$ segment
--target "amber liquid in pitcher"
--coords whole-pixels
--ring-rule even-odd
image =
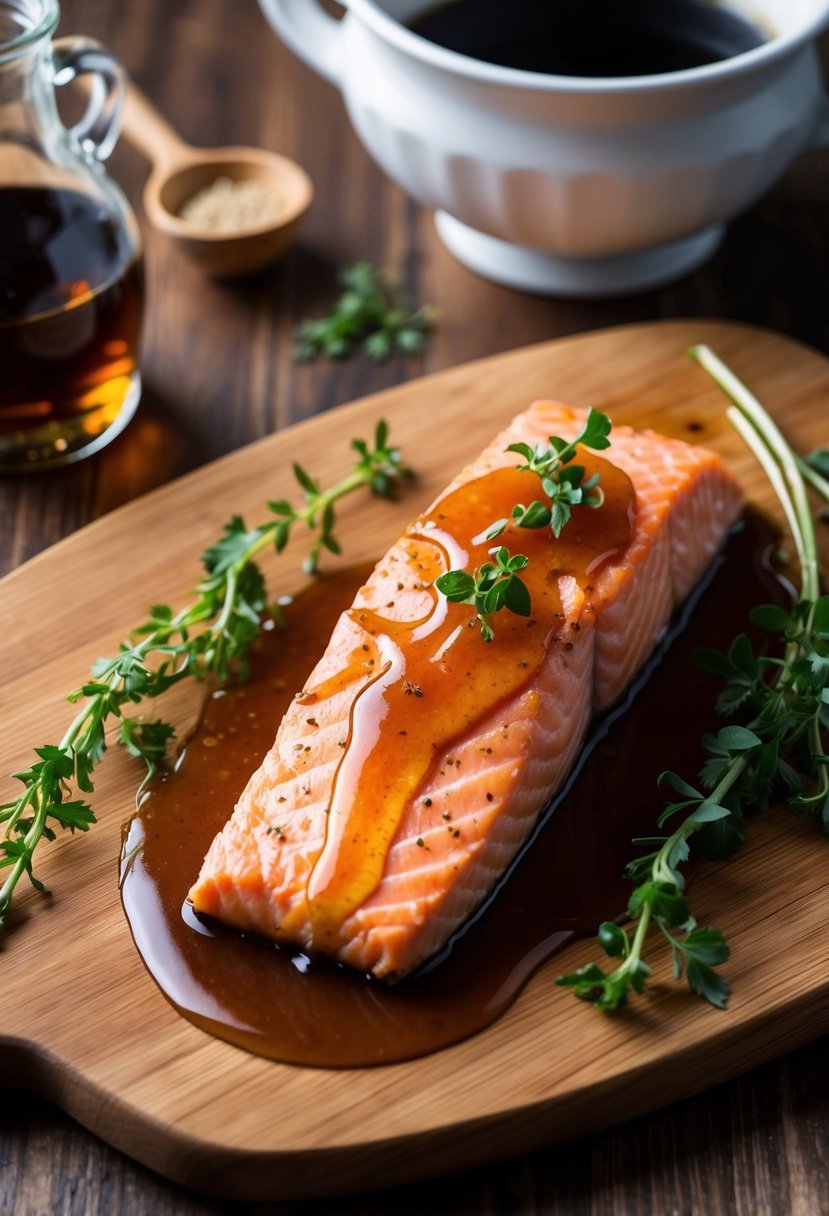
[[[81,192],[39,187],[0,188],[0,465],[42,461],[48,448],[50,459],[70,459],[74,450],[87,450],[94,437],[109,430],[128,407],[131,415],[138,389],[136,359],[142,311],[142,273],[118,223],[99,201]],[[13,441],[22,434],[27,438],[22,448]]]

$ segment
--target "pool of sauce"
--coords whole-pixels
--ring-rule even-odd
[[[491,897],[436,958],[396,985],[386,985],[349,970],[197,918],[183,901],[214,835],[222,828],[247,779],[271,745],[277,724],[326,642],[340,613],[349,608],[369,569],[348,570],[312,585],[284,607],[284,626],[267,631],[255,650],[249,682],[213,693],[172,775],[156,783],[125,830],[121,887],[123,903],[139,953],[164,994],[185,1017],[208,1032],[258,1054],[291,1063],[330,1067],[352,1067],[401,1061],[437,1050],[485,1028],[511,1005],[532,973],[559,948],[623,912],[630,889],[621,871],[632,854],[631,836],[650,833],[664,799],[656,787],[657,772],[668,767],[690,777],[701,765],[700,735],[713,726],[717,682],[698,673],[692,655],[699,645],[725,648],[746,625],[749,609],[758,602],[785,598],[769,557],[776,539],[764,521],[749,515],[680,614],[646,668],[618,706],[595,725],[574,772],[541,817],[539,825]]]

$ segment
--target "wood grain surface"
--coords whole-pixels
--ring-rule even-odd
[[[553,987],[552,978],[592,957],[593,943],[577,944],[539,971],[509,1013],[481,1034],[429,1057],[377,1069],[320,1070],[290,1067],[257,1058],[206,1035],[180,1018],[161,997],[135,954],[117,895],[114,864],[137,777],[131,759],[114,753],[100,769],[93,802],[99,822],[87,838],[63,837],[45,851],[39,872],[53,896],[23,891],[9,929],[0,1002],[0,1067],[20,1084],[42,1091],[106,1140],[177,1181],[236,1199],[278,1199],[337,1194],[436,1175],[583,1134],[710,1085],[829,1030],[829,950],[821,936],[829,886],[829,866],[813,865],[816,828],[780,813],[754,825],[738,863],[707,869],[695,883],[694,907],[702,923],[721,926],[733,946],[729,974],[735,990],[725,1017],[670,984],[666,970],[657,972],[653,996],[617,1019],[598,1016]],[[342,509],[338,532],[350,562],[378,555],[512,416],[535,398],[554,395],[580,407],[596,403],[615,421],[703,442],[720,452],[754,505],[773,512],[775,502],[762,472],[725,419],[723,394],[685,354],[693,341],[707,341],[772,406],[794,447],[807,451],[821,441],[819,406],[829,395],[829,361],[777,335],[715,322],[666,322],[562,339],[449,370],[378,394],[263,439],[106,516],[28,563],[0,583],[0,619],[19,622],[0,642],[0,716],[7,724],[0,753],[4,772],[23,767],[32,741],[59,737],[68,712],[61,696],[100,653],[113,653],[148,599],[180,605],[196,575],[193,560],[235,510],[254,520],[264,500],[291,495],[293,459],[328,485],[341,473],[350,437],[369,434],[380,416],[418,471],[415,484],[392,506],[366,497]],[[295,590],[302,578],[291,550],[264,563],[273,595]],[[81,932],[60,935],[64,924],[83,926]]]
[[[142,362],[146,391],[140,412],[124,436],[93,461],[45,477],[0,480],[0,569],[10,569],[74,529],[175,476],[295,420],[420,374],[549,337],[659,317],[729,317],[778,329],[829,353],[829,156],[819,152],[799,160],[761,203],[732,225],[726,243],[709,264],[679,283],[629,299],[574,302],[530,298],[485,283],[458,266],[436,240],[430,216],[412,203],[371,164],[349,129],[338,94],[297,62],[269,33],[255,6],[212,0],[144,0],[137,6],[111,0],[64,0],[61,33],[87,32],[107,42],[185,137],[197,144],[258,144],[297,158],[312,175],[317,193],[298,246],[274,272],[242,286],[208,284],[141,220],[145,239],[148,299]],[[110,1149],[54,1108],[25,1093],[9,1089],[0,1110],[0,1210],[12,1214],[149,1212],[209,1216],[219,1212],[338,1213],[488,1213],[505,1216],[695,1212],[810,1216],[829,1209],[829,1051],[824,1040],[691,1100],[566,1146],[430,1184],[313,1205],[229,1205],[184,1191]],[[442,316],[422,358],[374,366],[362,360],[297,368],[291,357],[291,330],[303,316],[322,313],[334,295],[333,270],[362,256],[397,269],[414,298],[439,303]],[[110,164],[138,209],[148,166],[124,144]]]

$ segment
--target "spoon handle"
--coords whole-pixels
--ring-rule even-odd
[[[125,136],[143,152],[158,170],[166,171],[183,160],[192,159],[193,149],[182,140],[167,121],[134,83],[130,81],[127,86],[122,117]]]

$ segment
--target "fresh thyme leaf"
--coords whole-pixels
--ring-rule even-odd
[[[126,749],[130,755],[143,760],[146,766],[146,776],[141,788],[156,775],[159,765],[164,762],[170,742],[175,737],[175,730],[172,725],[161,720],[147,721],[129,717],[122,717],[120,725],[118,740]]]
[[[383,362],[396,352],[406,355],[417,355],[422,349],[425,332],[436,317],[436,310],[428,305],[414,311],[388,273],[377,270],[366,260],[341,271],[338,277],[345,290],[327,317],[302,322],[296,331],[295,360],[309,362],[321,354],[333,359],[345,358],[359,348],[374,362]]]
[[[629,952],[630,945],[628,937],[623,928],[612,922],[605,922],[599,926],[597,935],[599,943],[609,957],[626,957]]]
[[[543,528],[551,523],[552,514],[550,506],[535,499],[527,508],[518,503],[511,514],[518,526],[529,529]]]
[[[509,445],[506,450],[522,456],[525,463],[518,466],[519,470],[537,473],[548,501],[535,500],[528,505],[516,502],[509,516],[495,521],[482,533],[485,540],[495,540],[511,526],[529,529],[550,527],[557,540],[571,518],[573,507],[582,505],[596,509],[604,503],[598,472],[585,479],[585,467],[571,464],[579,445],[601,450],[610,446],[609,435],[612,425],[607,416],[591,408],[579,434],[571,442],[555,435],[549,437],[548,446],[539,443],[533,447],[520,441]],[[437,578],[434,586],[449,598],[446,588],[452,588],[453,602],[475,603],[485,640],[492,641],[494,634],[489,618],[493,612],[506,607],[522,616],[531,614],[531,597],[525,584],[514,576],[514,572],[503,568],[491,586],[485,582],[490,575],[490,564],[485,564],[462,582],[451,577],[465,572],[451,571]],[[529,560],[522,555],[522,569]]]
[[[729,988],[727,983],[711,966],[699,962],[693,958],[687,958],[686,976],[689,986],[693,992],[702,997],[715,1007],[721,1009],[726,1007],[729,994]],[[681,975],[681,970],[677,974],[678,979]]]
[[[529,592],[525,584],[518,578],[514,576],[505,582],[502,600],[503,605],[515,614],[526,617],[531,615],[531,601]]]
[[[702,738],[707,757],[699,776],[705,795],[675,773],[661,776],[684,800],[665,807],[658,824],[677,823],[671,833],[633,842],[652,850],[629,864],[626,873],[635,886],[627,911],[636,928],[610,932],[606,923],[599,928],[598,943],[608,956],[623,960],[607,975],[594,963],[556,981],[606,1011],[625,1004],[631,991],[642,992],[650,969],[642,957],[651,920],[669,943],[676,979],[684,974],[690,989],[718,1008],[725,1008],[729,986],[715,969],[728,959],[728,945],[716,929],[698,928],[682,891],[685,882],[680,867],[689,859],[691,837],[704,856],[726,858],[742,843],[745,814],[766,810],[775,793],[785,799],[792,813],[810,815],[829,833],[829,596],[821,596],[817,544],[804,479],[829,503],[829,452],[822,450],[802,461],[794,455],[772,419],[723,363],[705,346],[691,352],[734,402],[727,415],[764,467],[790,524],[801,568],[801,592],[791,611],[761,604],[750,613],[754,623],[777,639],[778,653],[756,655],[745,633],[736,636],[726,655],[707,647],[697,654],[702,670],[726,682],[716,704],[720,714],[741,714],[744,718]]]
[[[0,928],[5,924],[18,881],[25,875],[38,890],[45,889],[32,870],[39,842],[54,839],[56,830],[86,831],[96,819],[87,802],[68,798],[72,782],[84,793],[93,793],[93,772],[107,749],[105,726],[111,718],[118,722],[117,740],[146,766],[145,782],[153,776],[164,759],[175,732],[170,723],[124,714],[129,705],[156,698],[184,678],[224,681],[233,673],[245,675],[248,653],[268,612],[265,580],[253,558],[270,545],[281,551],[295,530],[307,528],[313,537],[304,568],[315,571],[322,548],[337,554],[341,547],[335,535],[335,503],[363,486],[379,497],[390,497],[409,471],[396,448],[389,445],[387,424],[378,422],[372,446],[360,439],[351,443],[358,456],[350,473],[327,491],[299,464],[293,468],[305,501],[296,506],[285,498],[268,503],[272,518],[250,529],[239,515],[228,520],[221,537],[202,554],[204,575],[189,606],[175,613],[171,605],[155,604],[115,657],[96,660],[91,678],[69,694],[68,701],[80,707],[60,743],[36,748],[34,763],[14,776],[23,786],[23,792],[0,807],[0,866],[6,874],[0,890]]]
[[[769,632],[781,633],[786,631],[790,622],[789,614],[783,609],[776,605],[767,605],[755,606],[749,613],[751,621],[763,629]],[[727,670],[724,677],[728,678]]]
[[[437,585],[448,601],[454,603],[472,603],[476,590],[476,577],[466,571],[454,570],[441,575],[437,581]]]
[[[675,792],[690,800],[698,800],[703,797],[696,789],[685,781],[677,774],[671,771],[665,771],[659,775],[657,782],[660,785],[664,783],[668,783]]]
[[[491,642],[495,636],[490,617],[505,608],[519,616],[529,616],[531,611],[530,593],[517,573],[528,565],[528,558],[522,554],[512,555],[506,547],[501,546],[488,550],[494,561],[485,563],[472,573],[461,570],[448,571],[436,578],[435,587],[452,603],[467,603],[474,606],[484,642]]]
[[[299,464],[295,462],[292,467],[296,479],[301,487],[310,501],[320,494],[320,486]]]
[[[731,803],[728,815],[703,825],[697,833],[697,842],[702,855],[711,860],[723,860],[733,854],[741,846],[745,839],[743,814],[737,803]]]
[[[610,447],[610,441],[608,437],[613,427],[608,416],[596,410],[591,408],[588,414],[588,418],[582,433],[576,441],[586,447],[596,450],[604,450]]]
[[[554,501],[552,511],[551,524],[554,535],[558,538],[571,517],[572,512],[568,503],[560,501]]]
[[[604,450],[610,446],[611,420],[604,414],[591,407],[584,425],[574,440],[567,441],[557,436],[550,436],[546,448],[542,443],[533,447],[521,441],[508,446],[507,450],[522,456],[525,461],[517,468],[538,474],[549,505],[535,501],[527,507],[517,503],[512,513],[512,519],[496,521],[487,533],[488,539],[501,534],[511,521],[517,527],[537,528],[550,524],[557,539],[570,519],[573,506],[583,505],[596,509],[604,503],[604,495],[599,485],[599,475],[595,474],[585,480],[585,467],[571,464],[576,455],[578,445],[596,450]]]
[[[761,746],[762,741],[754,731],[737,725],[723,727],[717,734],[717,743],[725,753],[737,752],[755,749]]]

